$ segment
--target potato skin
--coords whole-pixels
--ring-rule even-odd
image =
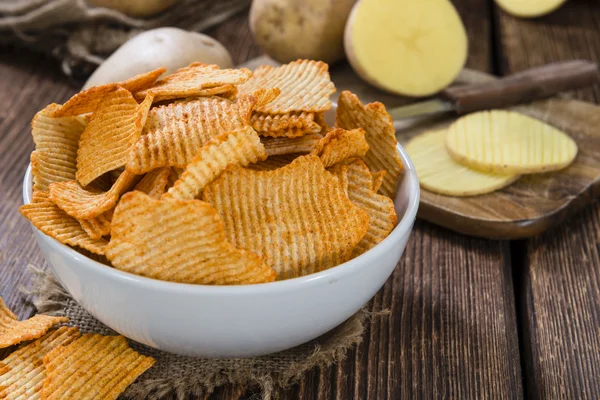
[[[153,16],[158,14],[165,10],[177,2],[179,0],[87,0],[92,6],[103,7],[114,9],[132,17],[139,18],[144,18]]]
[[[269,56],[278,62],[285,63],[301,59],[321,60],[327,63],[333,63],[344,58],[343,40],[345,24],[350,11],[356,0],[253,0],[250,12],[250,27],[256,41]]]

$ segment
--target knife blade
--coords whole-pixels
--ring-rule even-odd
[[[560,92],[582,88],[591,85],[599,80],[599,73],[597,64],[586,60],[573,60],[563,62],[553,63],[519,72],[499,79],[491,79],[486,82],[447,88],[436,98],[404,106],[393,108],[388,111],[394,120],[398,120],[439,114],[451,112],[460,115],[482,110],[512,106],[550,97]]]

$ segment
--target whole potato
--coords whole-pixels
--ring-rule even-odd
[[[256,41],[270,57],[282,63],[286,63],[300,58],[305,59],[321,60],[330,64],[344,58],[343,40],[345,23],[355,0],[253,0],[250,11],[250,27]]]
[[[188,65],[193,62],[197,61],[209,64],[215,64],[222,68],[230,68],[233,63],[230,55],[223,45],[216,40],[206,35],[177,28],[165,27],[147,31],[135,36],[127,41],[120,47],[97,68],[85,84],[83,89],[98,85],[120,81],[151,70],[162,67],[167,67],[166,74],[170,74],[177,69]]]

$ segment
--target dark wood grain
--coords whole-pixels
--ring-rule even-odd
[[[341,399],[454,398],[522,398],[522,389],[509,250],[508,243],[475,239],[455,234],[426,222],[418,221],[401,262],[390,279],[367,307],[374,313],[361,345],[349,351],[344,360],[328,368],[309,372],[300,384],[287,389],[277,389],[277,398],[302,399]],[[74,90],[62,76],[54,63],[33,54],[3,50],[0,59],[0,122],[0,178],[2,202],[0,206],[0,288],[1,294],[22,318],[33,311],[16,289],[19,284],[30,284],[30,278],[23,268],[27,263],[42,264],[42,259],[33,241],[29,226],[18,214],[21,179],[32,145],[29,136],[29,121],[35,112],[47,103],[64,101]],[[456,0],[456,4],[465,21],[471,40],[470,67],[488,71],[491,63],[489,4],[478,0]],[[241,15],[210,31],[230,50],[236,62],[242,62],[261,53],[250,37],[245,15]],[[223,388],[211,398],[235,399],[247,388]],[[251,389],[243,397],[252,396]]]
[[[526,389],[528,397],[539,399],[600,399],[600,275],[598,267],[600,260],[599,248],[600,236],[600,206],[596,203],[558,228],[522,244],[526,256],[519,268],[521,272],[517,275],[520,310],[526,374]],[[600,3],[573,0],[568,2],[555,13],[535,20],[520,20],[498,11],[505,71],[511,72],[552,61],[580,58],[600,61]],[[600,102],[600,88],[596,87],[575,93],[574,97],[589,101]]]

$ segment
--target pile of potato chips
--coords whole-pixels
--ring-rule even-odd
[[[19,209],[40,231],[118,269],[151,278],[175,282],[222,285],[263,283],[306,275],[338,265],[371,249],[388,235],[399,220],[392,200],[402,172],[392,120],[381,103],[363,105],[351,92],[341,92],[334,127],[328,127],[323,114],[333,106],[329,98],[335,91],[326,63],[302,59],[279,67],[263,66],[252,72],[246,69],[220,69],[216,66],[194,63],[158,81],[163,68],[121,82],[94,87],[78,93],[63,105],[51,104],[34,117],[31,130],[36,147],[31,156],[34,189],[32,202]]]
[[[523,174],[541,173],[563,169],[575,160],[578,151],[576,142],[566,134],[545,123],[525,115],[513,111],[499,110],[491,110],[470,114],[457,119],[447,130],[427,132],[412,139],[406,148],[413,162],[422,187],[432,192],[452,196],[470,196],[486,194],[505,187],[516,181]]]
[[[123,336],[106,336],[95,334],[87,334],[81,335],[78,328],[64,326],[54,329],[56,325],[67,322],[68,318],[43,315],[36,315],[26,321],[19,321],[0,297],[0,350],[8,348],[13,351],[0,362],[0,399],[116,399],[139,376],[154,365],[155,361],[152,357],[142,355],[131,349]]]

